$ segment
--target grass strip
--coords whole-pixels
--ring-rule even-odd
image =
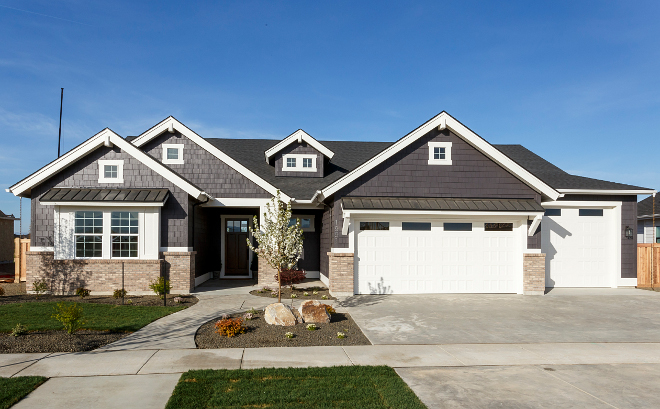
[[[0,377],[0,409],[8,409],[39,386],[49,378],[37,376],[24,376],[26,377],[4,378]]]
[[[86,303],[81,305],[83,309],[83,320],[85,324],[82,329],[105,331],[133,332],[162,317],[186,308],[182,306],[165,307],[161,306],[141,306],[100,304]],[[27,326],[29,331],[56,330],[63,330],[62,325],[51,317],[55,311],[56,302],[29,302],[0,305],[0,332],[8,333],[18,323]]]
[[[202,370],[188,371],[182,375],[167,405],[167,409],[218,408],[258,408],[281,409],[309,408],[414,409],[427,408],[392,368],[385,366],[345,366],[341,367],[309,368],[269,368],[250,370]]]

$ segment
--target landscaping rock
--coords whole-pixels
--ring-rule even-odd
[[[305,323],[330,323],[330,316],[328,313],[324,304],[316,300],[307,300],[302,303],[299,308],[299,311]]]
[[[287,326],[292,326],[297,324],[297,320],[295,316],[289,307],[281,303],[275,303],[268,305],[265,309],[264,314],[264,318],[267,323],[272,325]]]

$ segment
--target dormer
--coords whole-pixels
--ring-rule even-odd
[[[268,164],[275,165],[275,176],[312,177],[323,177],[325,165],[334,156],[333,152],[318,141],[302,130],[298,130],[287,137],[265,152],[265,159]]]

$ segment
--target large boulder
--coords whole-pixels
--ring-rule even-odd
[[[298,321],[290,308],[282,303],[275,303],[269,305],[265,308],[264,317],[266,323],[273,325],[287,326],[291,326],[296,325]]]
[[[307,323],[330,323],[330,316],[326,309],[326,305],[316,300],[307,300],[303,301],[298,310],[303,319]]]

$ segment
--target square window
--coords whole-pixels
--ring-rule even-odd
[[[175,148],[167,148],[167,159],[170,160],[178,160],[179,158],[179,149]]]
[[[295,168],[296,166],[296,158],[287,158],[287,167],[291,168]]]
[[[303,167],[306,168],[312,168],[312,159],[310,158],[303,158]]]
[[[453,142],[428,142],[429,151],[428,164],[431,165],[452,165],[452,155],[451,151]]]
[[[442,147],[435,147],[434,150],[434,159],[438,160],[442,159],[442,160],[446,159],[446,148]]]
[[[104,178],[109,179],[111,178],[114,179],[118,178],[118,166],[116,165],[104,165]]]

